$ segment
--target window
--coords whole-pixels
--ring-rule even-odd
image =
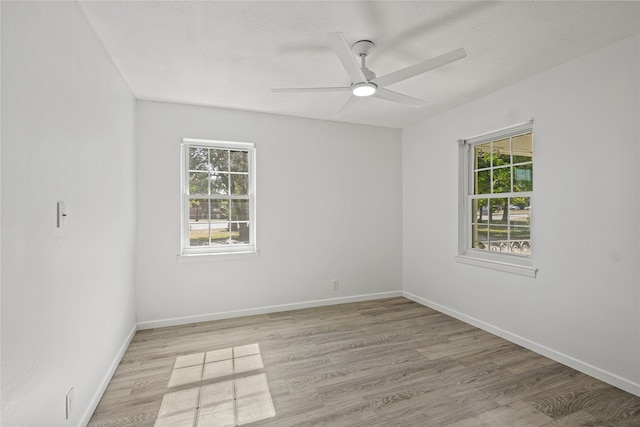
[[[487,267],[495,267],[495,263],[500,263],[500,269],[535,276],[535,269],[525,268],[531,265],[532,242],[531,235],[531,225],[533,186],[533,138],[532,123],[527,123],[465,140],[460,141],[460,171],[461,179],[459,217],[460,232],[458,261],[477,264]],[[511,268],[503,268],[505,264],[512,264]],[[475,262],[469,262],[469,258],[474,258]]]
[[[255,231],[255,144],[248,143],[182,139],[182,255],[256,252]]]

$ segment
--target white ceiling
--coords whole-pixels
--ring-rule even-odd
[[[88,1],[79,3],[137,98],[203,105],[401,128],[636,33],[640,31],[640,1],[579,2],[575,1],[529,2],[385,1]],[[335,116],[348,97],[350,93],[328,93],[276,94],[269,91],[273,87],[349,86],[349,78],[326,39],[326,33],[341,31],[350,44],[361,39],[371,40],[377,45],[367,59],[367,66],[380,76],[460,47],[466,48],[468,56],[444,67],[390,86],[391,90],[425,100],[428,104],[420,109],[373,98],[360,99],[348,112]]]

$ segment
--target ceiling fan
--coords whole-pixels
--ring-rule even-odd
[[[368,40],[359,40],[350,48],[342,32],[327,33],[328,40],[349,76],[351,80],[351,85],[343,87],[271,88],[272,92],[277,93],[324,92],[346,92],[350,91],[352,95],[338,111],[340,113],[346,111],[362,97],[373,96],[385,100],[407,105],[419,107],[425,105],[425,101],[389,90],[386,86],[402,81],[466,57],[465,48],[460,48],[445,54],[415,64],[379,77],[372,71],[365,66],[365,59],[374,47],[374,43]],[[360,58],[359,65],[356,57]]]

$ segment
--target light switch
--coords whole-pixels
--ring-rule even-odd
[[[57,204],[57,228],[61,228],[65,226],[67,221],[67,212],[66,205],[64,201],[58,201]]]

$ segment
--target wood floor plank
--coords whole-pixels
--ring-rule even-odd
[[[521,400],[529,396],[541,393],[558,385],[580,378],[583,374],[565,366],[558,364],[554,364],[545,366],[495,382],[479,389],[496,399],[500,404],[507,404],[517,400]]]
[[[368,301],[139,331],[134,337],[89,423],[91,427],[118,426],[154,426],[165,394],[225,381],[245,381],[257,373],[266,375],[275,416],[251,422],[248,426],[442,426],[461,427],[640,426],[640,397],[629,394],[451,317],[403,298]],[[263,368],[168,387],[177,357],[216,350],[230,349],[258,343]]]
[[[474,417],[466,418],[458,422],[452,424],[448,427],[536,427],[548,425],[553,420],[526,403],[522,401],[516,401],[511,403],[482,413]]]

